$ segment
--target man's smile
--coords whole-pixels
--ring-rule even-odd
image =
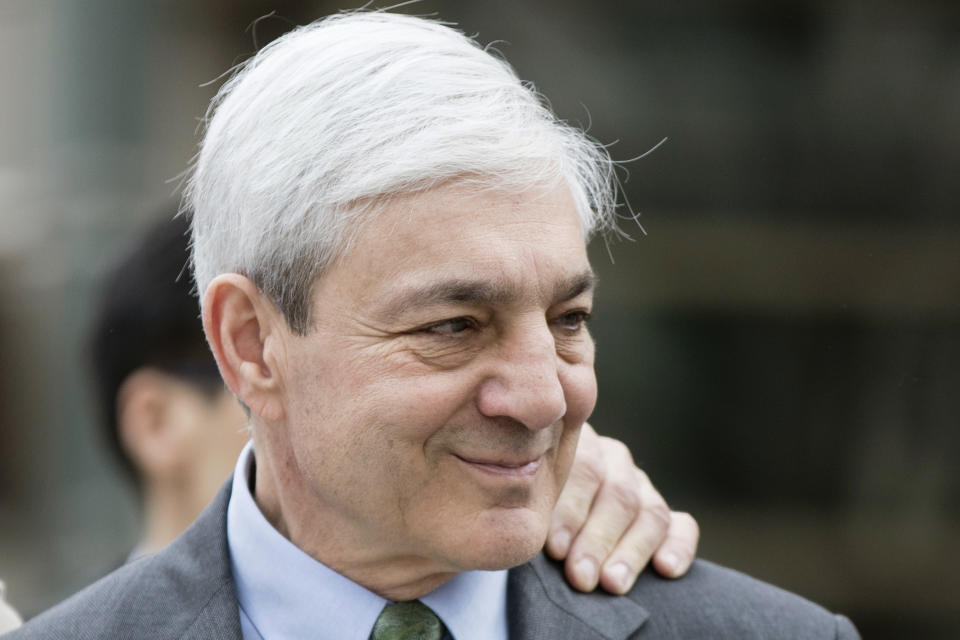
[[[502,457],[489,458],[485,459],[469,458],[454,454],[457,459],[472,468],[487,474],[516,480],[531,479],[535,477],[544,459],[544,454],[533,458],[519,459],[513,459]]]

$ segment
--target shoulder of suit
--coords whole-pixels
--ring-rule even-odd
[[[3,640],[24,640],[33,638],[82,640],[96,638],[130,637],[156,639],[177,639],[193,637],[239,637],[238,613],[225,536],[225,498],[222,493],[190,529],[163,551],[134,561],[120,568],[28,622]]]
[[[709,637],[764,638],[776,637],[856,639],[858,635],[852,624],[845,618],[834,614],[807,599],[741,573],[704,560],[697,560],[685,576],[678,579],[664,579],[650,569],[645,569],[628,595],[619,597],[600,593],[582,594],[569,587],[564,579],[561,565],[540,555],[530,564],[552,598],[576,602],[589,599],[595,612],[598,604],[606,603],[611,606],[619,599],[629,599],[643,610],[644,622],[637,637],[664,637],[668,638]]]
[[[785,632],[791,637],[813,638],[858,637],[849,621],[800,596],[728,568],[703,560],[697,560],[685,577],[676,580],[666,579],[649,570],[644,572],[629,596],[643,603],[651,612],[651,618],[661,617],[673,627],[688,628],[716,628],[743,635],[737,637],[782,637]]]

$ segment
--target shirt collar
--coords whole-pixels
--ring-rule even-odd
[[[234,473],[232,491],[227,513],[227,535],[240,609],[263,638],[342,638],[346,640],[367,640],[386,600],[327,567],[304,552],[274,529],[259,510],[249,489],[254,466],[252,443],[248,443],[240,455]],[[506,590],[508,573],[504,571],[473,571],[461,573],[420,599],[438,615],[456,640],[507,640]]]

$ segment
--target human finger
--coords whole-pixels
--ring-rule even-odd
[[[654,498],[659,498],[646,476],[635,467],[629,452],[623,444],[616,440],[601,438],[604,453],[605,475],[584,524],[574,539],[567,558],[565,570],[571,584],[581,590],[590,591],[596,588],[603,567],[623,537],[631,528],[640,515],[643,507]],[[634,562],[630,566],[634,576],[642,567]]]
[[[578,534],[587,518],[596,495],[603,481],[605,471],[604,467],[602,446],[599,437],[589,424],[584,424],[581,430],[578,446],[570,473],[552,514],[546,546],[547,553],[558,561],[566,558],[574,538]]]
[[[700,536],[700,531],[698,523],[688,512],[671,512],[670,525],[664,542],[655,552],[652,563],[657,572],[665,577],[674,578],[684,575],[689,569],[695,557]]]
[[[603,589],[611,593],[622,594],[628,592],[638,576],[667,538],[671,519],[671,512],[663,499],[643,472],[637,469],[641,487],[641,508],[636,518],[603,563],[600,574],[600,584]]]

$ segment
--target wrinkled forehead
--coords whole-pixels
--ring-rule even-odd
[[[422,237],[427,229],[438,226],[454,237],[469,232],[476,233],[483,225],[521,225],[552,220],[556,225],[565,224],[574,219],[580,228],[580,240],[585,248],[591,238],[592,229],[584,221],[573,193],[575,189],[560,175],[538,182],[532,182],[521,175],[512,176],[505,170],[497,175],[477,174],[457,175],[425,188],[384,194],[351,203],[345,216],[348,220],[342,254],[357,250],[357,239],[369,233],[401,238]],[[495,209],[496,220],[490,216]],[[510,212],[500,210],[505,205]]]
[[[416,299],[420,303],[470,301],[497,304],[523,299],[550,300],[593,288],[593,281],[579,217],[568,189],[562,186],[521,191],[472,188],[470,184],[452,183],[428,191],[392,199],[361,226],[343,254],[316,282],[334,279],[336,284],[391,297],[394,291],[404,290],[411,293],[396,300],[395,308]]]

